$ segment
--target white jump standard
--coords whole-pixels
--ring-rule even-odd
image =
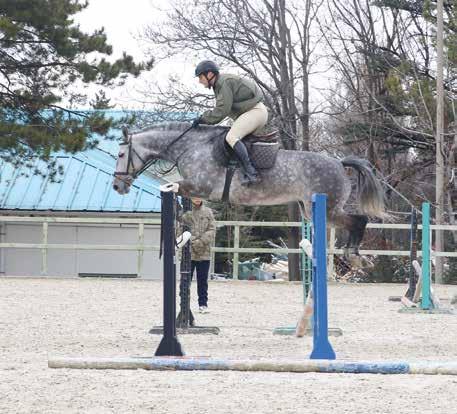
[[[411,264],[412,270],[410,273],[409,287],[407,292],[404,297],[401,297],[401,301],[404,307],[398,310],[399,313],[451,314],[456,314],[455,310],[451,308],[446,308],[442,306],[438,297],[434,293],[432,288],[431,265],[432,261],[430,255],[431,250],[430,235],[430,203],[424,202],[422,205],[422,267],[419,262],[411,257]],[[413,233],[413,224],[412,226],[412,235]]]

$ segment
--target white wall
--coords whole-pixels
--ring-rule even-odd
[[[48,267],[47,275],[52,276],[75,277],[82,273],[101,274],[122,274],[137,275],[138,251],[71,250],[48,249],[47,261]],[[87,244],[138,244],[138,226],[132,225],[96,225],[54,224],[48,223],[48,243]],[[40,249],[27,249],[5,248],[0,256],[0,270],[6,276],[41,276],[42,256]],[[3,230],[3,242],[10,243],[42,243],[42,225],[33,223],[4,223],[0,231]],[[162,264],[159,260],[158,251],[143,253],[143,262],[141,278],[156,279],[162,279]],[[159,246],[160,230],[159,226],[145,225],[144,234],[144,244]]]

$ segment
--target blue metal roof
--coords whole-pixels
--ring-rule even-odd
[[[112,189],[113,173],[116,161],[110,155],[97,150],[93,150],[88,153],[69,155],[58,154],[54,157],[64,169],[64,173],[58,182],[51,182],[48,178],[33,174],[33,170],[25,167],[15,169],[11,164],[0,161],[0,209],[72,211],[123,212],[160,212],[161,200],[160,201],[159,181],[145,176],[139,177],[132,186],[131,191],[126,195],[120,195]],[[45,164],[41,161],[34,165],[42,170],[46,168]]]
[[[64,172],[57,182],[51,182],[48,177],[32,174],[35,168],[41,171],[46,171],[46,164],[39,160],[33,168],[25,167],[15,168],[10,164],[0,160],[0,209],[17,210],[89,211],[104,212],[160,212],[161,205],[159,185],[161,181],[146,174],[137,178],[131,188],[129,194],[122,196],[112,189],[113,173],[115,169],[118,146],[118,142],[105,140],[101,136],[99,148],[75,154],[57,153],[52,156],[63,168]],[[106,115],[116,117],[112,112],[118,112],[122,115],[119,111],[111,111]]]

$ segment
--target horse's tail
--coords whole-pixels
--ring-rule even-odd
[[[367,215],[382,218],[388,218],[389,214],[385,212],[384,197],[384,192],[380,182],[373,172],[368,161],[352,156],[348,156],[341,161],[344,167],[353,167],[359,174],[358,187],[360,206],[362,212]]]

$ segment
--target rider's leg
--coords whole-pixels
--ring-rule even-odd
[[[226,141],[233,149],[242,165],[245,176],[245,180],[242,180],[242,185],[247,185],[255,183],[259,181],[257,172],[250,159],[246,148],[242,140],[246,135],[260,131],[266,124],[268,120],[268,112],[265,106],[261,102],[255,106],[255,107],[238,117],[234,122],[226,137]]]
[[[234,152],[241,163],[243,169],[244,175],[241,180],[241,184],[244,186],[257,183],[260,181],[257,171],[251,161],[246,147],[242,140],[238,140],[233,147]]]

